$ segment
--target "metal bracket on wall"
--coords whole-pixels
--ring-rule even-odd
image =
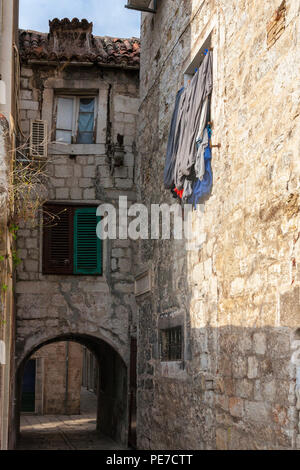
[[[124,136],[123,136],[119,134],[117,136],[117,143],[115,144],[111,144],[108,149],[107,154],[109,156],[110,162],[110,172],[112,176],[116,167],[120,167],[124,165],[124,159],[126,152],[124,146]]]
[[[148,8],[142,5],[145,3],[145,2],[137,0],[128,0],[128,4],[124,6],[126,7],[124,8],[146,12],[155,14],[157,11],[157,0],[153,0],[153,8]]]

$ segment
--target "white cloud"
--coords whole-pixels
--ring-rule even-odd
[[[76,17],[80,19],[85,18],[94,23],[93,33],[100,36],[129,37],[134,36],[139,37],[140,33],[140,12],[129,10],[124,7],[128,0],[29,0],[20,0],[20,28],[34,30],[42,32],[48,32],[49,28],[49,20],[57,17],[61,19],[66,17],[70,19]]]

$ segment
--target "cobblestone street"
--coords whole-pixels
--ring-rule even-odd
[[[21,415],[21,439],[18,446],[18,450],[120,450],[124,448],[109,438],[99,435],[96,431],[96,405],[97,399],[94,394],[82,389],[81,400],[81,414],[73,416],[48,416],[26,415]]]

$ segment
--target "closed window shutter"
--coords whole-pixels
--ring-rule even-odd
[[[72,207],[54,206],[48,205],[44,207],[44,235],[43,272],[46,274],[73,274],[73,217],[74,211]]]
[[[97,224],[101,218],[96,216],[96,208],[80,208],[75,210],[74,223],[74,274],[102,274],[102,245],[101,240],[97,237],[96,230]]]

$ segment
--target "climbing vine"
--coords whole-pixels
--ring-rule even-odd
[[[17,158],[14,162],[8,193],[8,203],[10,218],[10,230],[14,238],[17,231],[18,227],[20,221],[29,222],[32,224],[36,223],[38,211],[47,199],[47,192],[46,188],[47,172],[46,170],[48,161],[30,160],[19,160]]]

